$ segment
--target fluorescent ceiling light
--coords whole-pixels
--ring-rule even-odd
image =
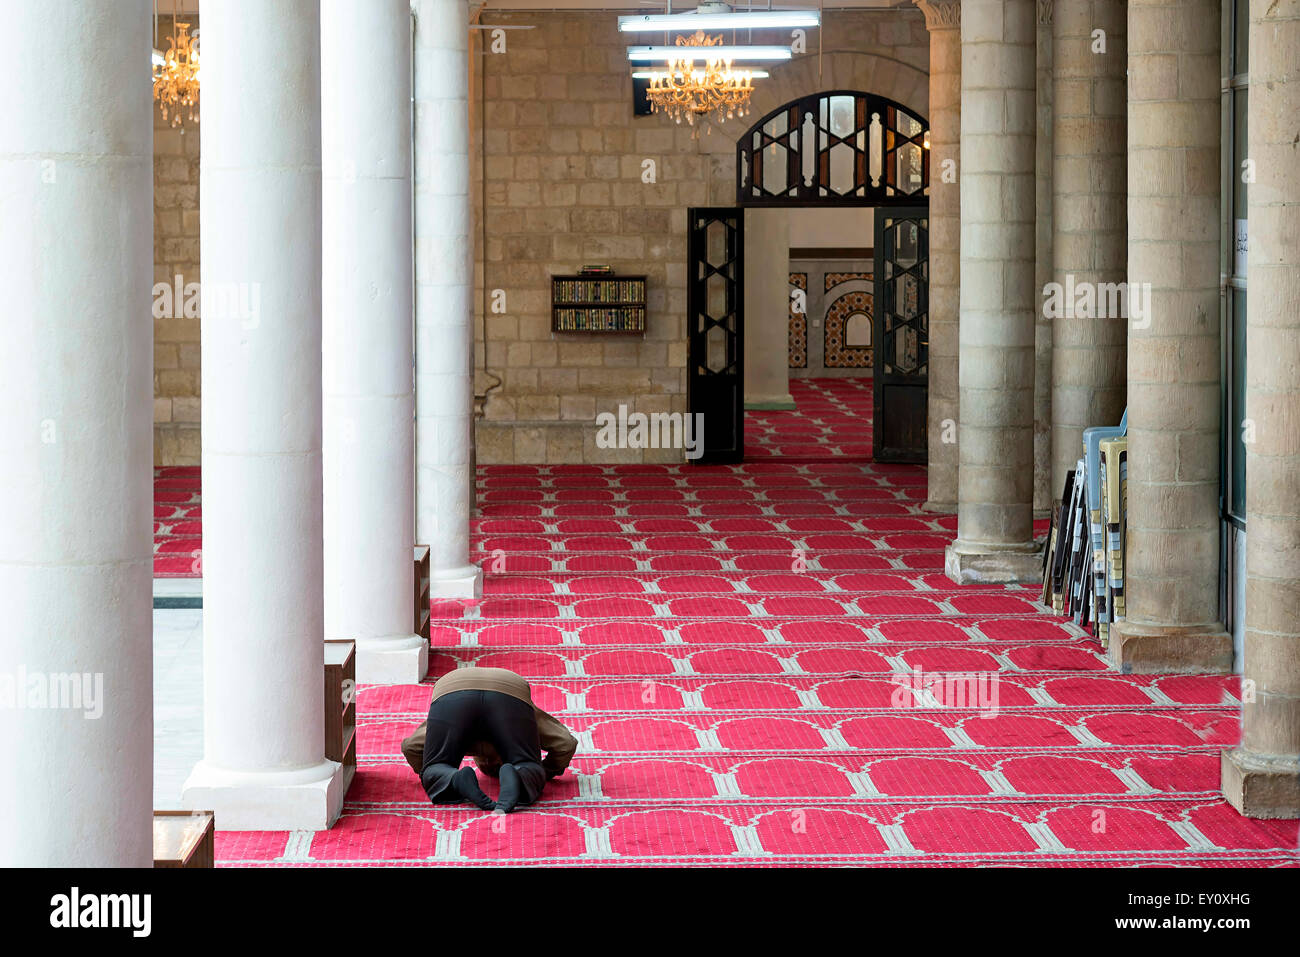
[[[668,71],[634,71],[631,75],[633,79],[649,79],[653,76],[663,76]],[[754,79],[768,78],[769,74],[765,71],[761,70],[752,70],[734,69],[733,72],[740,73],[747,73]],[[677,70],[676,75],[681,76],[681,72]]]
[[[717,60],[788,60],[792,58],[791,48],[783,46],[636,46],[628,48],[628,58],[634,62],[670,62],[689,58],[696,61]]]
[[[767,11],[716,13],[696,13],[622,16],[617,19],[620,32],[649,32],[670,30],[754,29],[796,27],[816,27],[820,25],[820,12],[812,10],[802,11]]]

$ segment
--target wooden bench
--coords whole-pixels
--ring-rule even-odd
[[[426,642],[430,640],[431,596],[430,548],[426,545],[416,545],[414,549],[414,633],[423,637]]]
[[[153,855],[155,868],[214,868],[214,814],[210,811],[178,811],[154,811],[153,822]]]
[[[345,767],[344,794],[350,786],[356,771],[356,713],[355,642],[343,638],[324,641],[324,706],[325,758],[339,762]]]

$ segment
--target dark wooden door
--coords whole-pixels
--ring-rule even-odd
[[[698,464],[738,462],[743,458],[743,288],[743,209],[735,207],[697,207],[688,209],[687,318],[687,395],[690,414],[703,414],[703,453],[692,461]]]
[[[928,300],[928,209],[923,207],[877,208],[875,216],[874,305],[874,408],[873,457],[876,462],[927,462]]]

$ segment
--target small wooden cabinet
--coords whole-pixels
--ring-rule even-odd
[[[415,545],[414,553],[414,634],[420,635],[426,642],[430,640],[431,595],[430,550],[427,545]]]
[[[210,811],[153,811],[153,855],[155,868],[214,868],[214,813]]]
[[[356,711],[355,644],[351,639],[331,640],[324,641],[324,704],[325,758],[342,763],[345,771],[344,794],[350,785],[356,771]]]

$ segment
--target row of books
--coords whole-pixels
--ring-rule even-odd
[[[610,331],[643,332],[645,328],[645,309],[641,307],[626,307],[622,308],[557,308],[554,314],[553,330],[558,331]]]
[[[553,297],[557,304],[568,303],[616,303],[641,302],[645,300],[645,281],[640,279],[612,279],[590,280],[555,279],[553,283]]]

